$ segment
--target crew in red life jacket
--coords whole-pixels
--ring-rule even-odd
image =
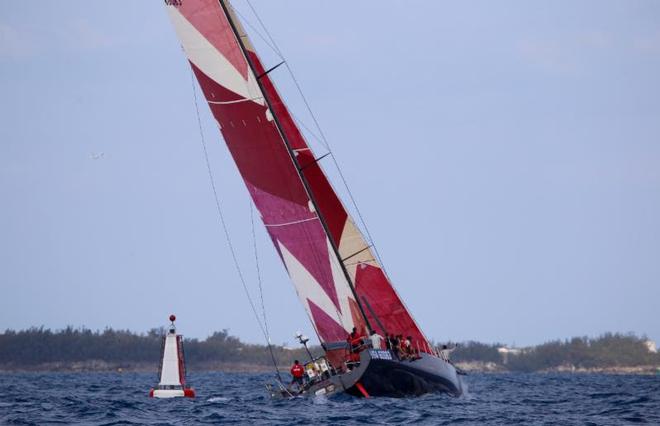
[[[358,336],[357,329],[356,327],[353,327],[352,331],[348,336],[346,340],[347,340],[349,347],[350,351],[353,352],[353,342],[357,337]]]
[[[360,352],[366,347],[365,342],[366,336],[362,328],[362,332],[358,332],[355,326],[347,338],[348,346],[349,350],[347,356],[347,360],[353,363],[359,363],[360,359]]]
[[[293,378],[291,384],[296,383],[300,386],[302,387],[303,383],[304,371],[304,367],[300,364],[298,360],[295,360],[293,365],[290,371]]]
[[[367,338],[363,332],[359,333],[358,332],[356,327],[353,327],[352,331],[348,337],[347,340],[350,346],[351,352],[358,352],[361,350],[364,343],[364,339]]]

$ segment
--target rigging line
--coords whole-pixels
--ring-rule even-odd
[[[282,380],[272,348],[265,329],[260,320],[254,303],[250,294],[233,246],[225,219],[221,207],[209,159],[206,143],[204,136],[198,104],[194,75],[191,69],[191,81],[198,126],[206,164],[218,215],[223,229],[226,240],[232,256],[233,262],[254,315],[268,345],[273,363],[276,369],[278,380]]]
[[[364,229],[369,241],[368,242],[373,249],[381,268],[385,273],[387,275],[384,264],[379,253],[360,210],[359,209],[346,180],[336,159],[333,152],[325,140],[323,140],[310,129],[301,119],[291,112],[290,113],[297,124],[307,131],[311,136],[325,147],[332,158],[335,166],[342,180],[344,186],[347,191],[352,204],[356,211],[361,224]]]
[[[388,274],[373,238],[364,219],[361,211],[358,206],[354,196],[343,173],[324,133],[303,92],[301,87],[296,78],[288,62],[285,62],[285,65],[290,74],[293,81],[302,99],[304,104],[314,123],[331,157],[355,210],[369,240],[369,242],[372,246],[380,264],[381,268],[387,277]]]
[[[257,34],[267,45],[273,49],[283,62],[286,65],[286,60],[282,55],[274,40],[251,4],[250,7],[261,25],[271,41],[274,45],[270,45],[255,27],[233,6],[227,3],[222,3],[226,6],[228,5],[238,16],[242,18],[248,26],[254,30]],[[343,324],[341,312],[336,306],[335,311],[337,315],[338,322]],[[322,262],[319,254],[313,251],[317,264]],[[303,231],[306,235],[308,239],[312,239],[308,231],[303,226]],[[238,39],[238,35],[237,37],[238,42],[242,45],[242,41]],[[330,280],[334,280],[331,273],[330,275]],[[251,62],[246,56],[247,63]],[[317,336],[319,332],[315,329]],[[291,75],[291,71],[289,68],[289,72]],[[351,281],[347,277],[347,281]],[[245,0],[247,1],[249,4],[249,0]]]
[[[329,151],[330,151],[327,140],[320,125],[313,112],[303,92],[301,87],[296,78],[291,68],[281,51],[254,7],[249,0],[245,0],[254,14],[265,33],[287,68],[298,91],[319,132],[319,133]]]
[[[311,135],[314,139],[320,143],[325,146],[325,142],[318,136],[297,116],[293,113],[294,112],[289,111],[290,114],[296,123],[298,124]]]
[[[263,320],[268,340],[270,343],[270,337],[269,333],[264,300],[263,294],[263,290],[259,259],[257,245],[255,228],[254,223],[254,209],[252,201],[250,201],[250,217],[252,233],[253,247],[258,285],[261,305],[262,313]]]
[[[387,271],[381,257],[374,240],[368,228],[361,212],[354,197],[350,188],[333,152],[329,150],[331,157],[341,179],[354,207],[360,221],[366,233],[370,244],[374,251],[379,263],[381,268],[387,277]]]
[[[254,7],[249,0],[246,0],[247,3],[272,44],[272,46],[277,52],[281,59],[285,61],[285,65],[304,103],[306,108],[312,119],[321,137],[320,139],[325,147],[330,153],[334,164],[346,189],[350,199],[358,215],[359,220],[363,227],[382,269],[386,276],[388,275],[379,252],[364,219],[345,177],[342,171],[325,135],[304,94],[300,85],[297,80],[293,71],[281,51]],[[315,138],[314,133],[307,129]]]
[[[250,22],[236,7],[228,3],[222,3],[226,6],[229,6],[233,12],[235,12],[245,23],[277,54],[281,60],[285,63],[285,58],[281,55],[281,51],[277,47],[270,44]],[[274,45],[274,41],[258,15],[250,3],[250,7],[254,13],[264,30]],[[335,311],[337,315],[338,322],[342,324],[342,317],[339,309],[335,307]],[[317,264],[321,264],[323,261],[317,253],[313,252]],[[303,231],[309,241],[312,238],[307,229],[303,227]],[[316,334],[320,337],[317,330],[315,328]],[[333,280],[332,275],[329,279]],[[242,44],[240,40],[238,44]],[[310,320],[314,323],[310,316]],[[246,60],[250,61],[246,57]]]
[[[300,87],[296,82],[290,67],[288,65],[285,58],[281,54],[278,47],[279,55],[289,71],[289,73],[296,84],[299,92],[305,101],[306,102],[305,98],[302,94]],[[277,46],[277,45],[267,29],[259,17],[252,5],[250,4],[251,9],[261,24],[264,30],[274,45]],[[355,290],[352,285],[352,281],[345,267],[342,264],[341,267],[345,275],[345,279],[348,285],[351,289],[354,294]],[[305,188],[312,200],[313,200],[313,196],[309,189],[303,174],[299,174],[305,187]],[[357,300],[358,306],[366,322],[368,327],[370,328],[368,319],[361,306],[359,300]],[[334,241],[329,238],[328,240],[336,253],[335,254],[338,259],[339,257],[338,250],[336,246]],[[336,312],[340,323],[343,323],[341,314],[339,307],[335,306]],[[236,28],[234,28],[234,32],[236,33],[238,41],[244,51],[245,47],[241,39],[238,35]],[[287,138],[282,133],[283,142],[287,145],[287,149],[291,151],[291,147],[288,146]],[[322,227],[327,228],[320,216],[320,212],[317,212],[317,214],[322,223]],[[250,59],[246,55],[246,59],[253,69],[254,73],[254,67]],[[281,128],[280,130],[277,118],[275,116],[275,123],[281,134]],[[297,167],[296,159],[292,156],[292,160]],[[257,79],[257,83],[261,89],[261,83]],[[310,114],[312,114],[308,104],[306,103]],[[331,276],[332,281],[334,281],[334,277]],[[316,253],[315,253],[318,258],[320,256]],[[325,229],[326,234],[329,232]],[[356,300],[357,298],[357,294],[355,294]],[[249,0],[246,0],[248,3],[249,5]],[[226,6],[225,3],[221,3]],[[312,251],[313,253],[316,251]],[[318,121],[317,126],[318,128]]]
[[[242,22],[246,23],[268,47],[270,47],[280,58],[280,59],[284,60],[279,49],[275,46],[270,44],[266,39],[258,30],[255,26],[251,24],[249,20],[232,4],[228,3],[228,5],[242,20]],[[263,24],[255,12],[255,15],[260,22],[263,28]],[[269,34],[268,36],[272,42],[274,42]],[[254,9],[250,4],[250,8],[254,11]]]
[[[312,119],[321,137],[325,144],[327,149],[330,150],[328,142],[326,137],[315,115],[314,114],[308,101],[302,90],[302,89],[291,68],[287,61],[284,64],[289,72],[298,92],[302,99],[304,104]]]
[[[246,0],[247,3],[255,16],[274,47],[274,49],[282,59],[284,59],[282,53],[277,45],[277,44],[273,38],[270,34],[267,28],[261,19],[258,13],[257,13],[250,0]]]
[[[254,209],[252,201],[250,199],[250,214],[252,233],[256,269],[262,313],[264,326],[266,334],[268,350],[269,350],[276,372],[278,378],[281,386],[283,386],[282,381],[282,377],[276,362],[272,344],[271,343],[264,300],[260,264],[258,254],[256,235],[254,221]]]

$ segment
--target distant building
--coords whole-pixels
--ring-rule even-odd
[[[523,353],[523,349],[519,348],[500,347],[497,349],[500,354],[507,354],[518,355],[522,353]]]
[[[644,343],[647,348],[649,352],[656,353],[657,353],[657,349],[656,344],[654,341],[650,340],[646,340]]]
[[[500,355],[501,355],[503,364],[507,364],[509,356],[512,355],[514,356],[522,354],[524,350],[520,348],[499,347],[497,350]]]

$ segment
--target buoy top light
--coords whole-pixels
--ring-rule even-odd
[[[173,322],[176,320],[176,316],[173,314],[172,313],[169,317],[169,319],[172,323]]]

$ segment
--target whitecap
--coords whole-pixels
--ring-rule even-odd
[[[315,395],[312,400],[313,404],[316,405],[324,405],[328,403],[329,401],[327,397],[323,395]]]

